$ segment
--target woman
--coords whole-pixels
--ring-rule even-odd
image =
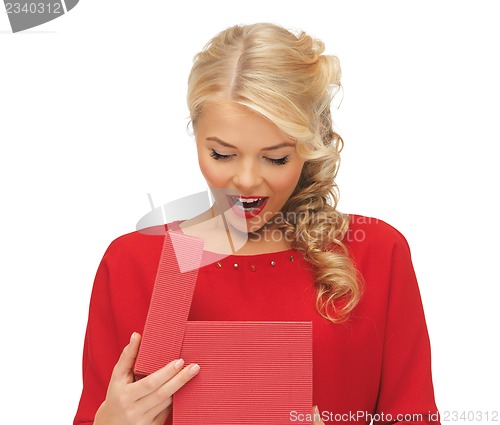
[[[188,104],[196,142],[200,168],[215,198],[214,206],[195,218],[167,224],[166,229],[204,238],[204,253],[188,320],[312,321],[313,325],[313,401],[317,408],[314,423],[340,422],[375,423],[393,422],[438,423],[431,375],[429,338],[408,244],[402,234],[382,220],[356,215],[345,215],[336,210],[338,195],[335,182],[343,140],[333,131],[329,105],[340,84],[340,66],[336,57],[323,55],[324,44],[304,33],[294,34],[272,23],[232,27],[215,36],[195,58],[188,85]],[[201,371],[197,364],[184,366],[181,358],[138,382],[133,382],[133,367],[149,305],[163,239],[135,231],[112,242],[98,268],[93,290],[84,350],[84,386],[74,425],[157,424],[171,423],[172,395]]]

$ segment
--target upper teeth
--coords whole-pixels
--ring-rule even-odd
[[[240,201],[241,202],[245,202],[249,203],[257,201],[261,199],[264,199],[262,198],[249,198],[245,199],[239,198],[236,199]]]

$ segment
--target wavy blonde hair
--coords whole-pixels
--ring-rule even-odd
[[[339,193],[335,180],[340,162],[340,152],[343,147],[343,139],[333,130],[330,109],[332,98],[340,87],[340,65],[337,57],[324,55],[324,44],[303,32],[295,34],[279,26],[267,22],[250,25],[237,25],[224,30],[209,41],[201,52],[196,55],[188,81],[187,100],[192,123],[195,127],[205,102],[229,99],[260,113],[297,141],[296,150],[305,161],[297,186],[280,212],[287,217],[276,225],[291,242],[292,248],[297,249],[312,266],[317,290],[316,307],[320,315],[334,323],[345,321],[360,299],[362,292],[362,278],[342,241],[349,228],[349,216],[337,211]]]

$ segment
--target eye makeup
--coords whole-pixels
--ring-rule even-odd
[[[230,155],[224,155],[219,153],[212,148],[210,148],[211,153],[210,154],[211,157],[216,160],[228,160],[232,157],[235,156],[234,154]],[[285,157],[275,159],[273,158],[264,158],[273,164],[276,165],[283,165],[287,163],[289,159],[289,155],[283,156]]]

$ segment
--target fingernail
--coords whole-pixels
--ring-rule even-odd
[[[174,364],[174,368],[176,369],[180,369],[183,365],[184,364],[184,360],[181,358],[182,359],[178,359]]]
[[[191,376],[195,375],[199,372],[200,368],[201,367],[197,364],[193,364],[188,368],[188,372]]]
[[[135,337],[135,332],[133,332],[130,339],[130,343],[132,343],[134,341]]]
[[[315,414],[319,414],[319,410],[317,404],[314,408],[314,412]]]

